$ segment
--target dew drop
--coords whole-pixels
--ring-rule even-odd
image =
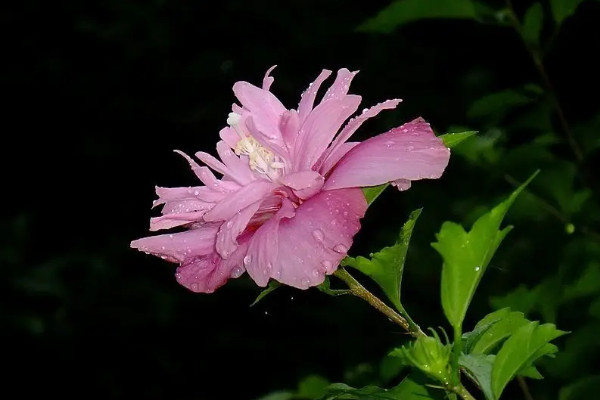
[[[324,237],[323,233],[321,230],[317,229],[312,232],[312,234],[315,239],[316,240],[320,242],[323,241]]]
[[[331,223],[332,226],[334,226],[338,223],[337,222],[336,220],[332,220]]]
[[[162,259],[165,260],[166,258],[167,257],[163,255],[159,257]]]
[[[165,246],[161,246],[161,250],[165,250]]]
[[[348,216],[348,212],[346,211],[344,211],[343,214],[344,216]]]
[[[322,261],[321,263],[326,270],[329,271],[332,267],[332,263],[330,261],[326,260]]]
[[[318,269],[314,269],[312,273],[314,277],[318,277],[323,273]]]
[[[306,288],[308,288],[310,284],[310,280],[307,278],[303,278],[301,281],[302,286]]]
[[[408,145],[407,150],[410,151],[414,150],[414,146],[409,146]]]
[[[480,266],[476,266],[475,269],[476,272],[480,271],[481,267],[480,269]]]
[[[198,292],[198,284],[196,283],[192,283],[191,286],[191,290],[196,292],[197,290]]]
[[[231,222],[230,220],[229,222],[227,222],[226,226],[228,227],[226,228],[231,228],[233,224],[232,220]]]
[[[346,253],[348,250],[348,249],[345,245],[341,244],[338,244],[333,247],[333,249],[334,251],[340,254]]]
[[[173,239],[174,235],[173,234],[169,234],[169,238],[172,239]]]
[[[195,196],[198,196],[200,194],[199,190],[195,190],[194,193]]]
[[[243,258],[243,262],[245,266],[248,266],[252,261],[252,256],[248,255],[247,255]]]
[[[243,273],[243,269],[239,267],[235,267],[232,271],[231,273],[231,277],[234,278],[239,278]]]

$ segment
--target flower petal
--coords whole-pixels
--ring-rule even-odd
[[[320,163],[318,161],[317,165],[322,164],[319,170],[322,175],[326,175],[336,164],[345,154],[353,148],[360,144],[360,142],[346,142],[342,143],[326,157],[324,162]]]
[[[351,83],[354,77],[359,71],[352,72],[345,68],[338,69],[335,81],[327,91],[324,96],[322,101],[325,101],[329,99],[339,99],[344,97],[348,92]]]
[[[269,276],[284,284],[303,289],[322,283],[326,274],[331,274],[336,270],[339,263],[346,255],[352,243],[352,239],[360,227],[359,219],[363,217],[367,207],[365,199],[360,189],[346,189],[318,193],[295,210],[282,208],[278,213],[257,230],[252,238],[244,264],[248,272],[258,285],[266,286]]]
[[[262,89],[268,91],[274,81],[274,78],[270,76],[270,74],[277,66],[278,65],[274,65],[268,69],[264,76],[263,81]]]
[[[201,257],[187,260],[178,267],[175,275],[178,282],[185,287],[194,292],[211,293],[224,284],[230,278],[238,278],[243,272],[242,259],[247,249],[247,242],[240,246],[232,256],[226,260],[221,259],[215,252]]]
[[[280,183],[292,189],[297,196],[303,199],[306,199],[319,192],[324,184],[324,178],[317,172],[309,170],[307,171],[302,171],[286,175],[280,178]]]
[[[300,103],[299,101],[298,111],[300,122],[303,122],[312,110],[313,108],[315,99],[318,91],[323,82],[330,76],[332,71],[324,69],[319,75],[314,82],[312,82],[306,90],[302,93]]]
[[[273,266],[277,264],[279,255],[278,243],[279,237],[279,228],[280,220],[284,218],[292,218],[295,214],[294,206],[287,198],[283,198],[281,206],[277,213],[268,220],[257,230],[249,241],[248,251],[243,260],[244,266],[251,278],[260,286],[266,286],[270,277],[273,272]]]
[[[430,179],[439,178],[448,164],[450,153],[441,140],[435,136],[428,123],[421,118],[415,120],[365,141],[351,150],[339,161],[324,185],[324,189],[336,189],[350,187],[356,187],[373,186],[401,179],[407,180]]]
[[[225,222],[221,226],[217,234],[216,249],[223,259],[228,258],[238,246],[237,238],[246,228],[249,222],[259,208],[262,202],[262,199],[251,204],[235,214]]]
[[[327,148],[345,120],[349,118],[357,109],[361,100],[361,96],[349,95],[339,99],[334,99],[320,103],[308,116],[300,129],[294,148],[294,171],[309,170],[318,160]]]
[[[214,250],[215,239],[219,225],[217,224],[205,224],[200,227],[183,232],[153,236],[139,239],[131,242],[131,247],[147,253],[155,255],[172,262],[177,262],[181,263],[188,259],[201,256],[212,253]]]
[[[326,159],[331,154],[332,154],[344,143],[349,139],[352,135],[365,121],[378,115],[382,110],[393,109],[402,101],[399,99],[393,99],[378,104],[365,110],[358,116],[351,119],[346,125],[335,139],[325,154]]]
[[[252,115],[254,123],[258,130],[271,139],[281,139],[281,134],[278,129],[281,116],[286,110],[280,101],[271,92],[259,88],[247,82],[236,82],[233,87],[234,92],[244,108],[248,110]]]
[[[226,197],[218,203],[208,212],[204,216],[204,221],[226,221],[238,212],[251,204],[260,200],[267,196],[273,188],[273,184],[271,182],[261,181],[255,181],[243,187],[242,188]]]
[[[360,189],[346,189],[322,192],[312,197],[296,209],[296,214],[293,218],[282,220],[279,227],[278,261],[273,269],[272,276],[277,280],[288,285],[303,289],[322,283],[326,274],[331,274],[336,270],[339,263],[346,255],[353,242],[353,237],[360,228],[360,220],[365,214],[367,206],[363,193]]]

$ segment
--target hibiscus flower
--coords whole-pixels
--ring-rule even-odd
[[[434,134],[427,122],[420,118],[360,143],[348,141],[364,121],[375,116],[382,110],[395,108],[400,100],[389,100],[364,110],[344,124],[358,109],[362,97],[347,93],[355,72],[340,68],[333,83],[315,107],[315,100],[320,87],[332,72],[325,69],[302,95],[297,109],[288,109],[269,91],[274,79],[270,75],[272,68],[265,75],[261,88],[242,81],[234,84],[233,91],[240,104],[234,104],[216,146],[219,159],[205,152],[194,154],[205,166],[181,152],[203,185],[194,187],[156,188],[158,197],[153,206],[162,205],[162,216],[151,219],[150,230],[186,228],[177,232],[144,238],[131,242],[132,247],[179,264],[175,274],[178,282],[194,292],[211,293],[231,278],[238,278],[246,271],[259,286],[266,286],[270,279],[301,289],[318,285],[338,268],[339,263],[347,254],[368,206],[361,188],[390,182],[401,190],[409,189],[412,180],[439,178],[447,165],[450,152]],[[210,169],[222,175],[219,180]]]

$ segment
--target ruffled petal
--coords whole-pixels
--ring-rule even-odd
[[[284,284],[303,289],[322,283],[325,276],[335,271],[341,259],[345,257],[360,226],[359,220],[363,217],[367,207],[366,201],[360,189],[346,189],[318,193],[296,209],[283,207],[278,213],[257,230],[251,241],[244,264],[248,272],[258,285],[263,286],[267,284],[269,277],[273,278]]]
[[[274,185],[270,182],[262,181],[255,181],[243,187],[242,188],[226,197],[218,203],[208,212],[204,216],[204,221],[223,221],[227,220],[240,211],[251,204],[265,198],[273,188]]]
[[[205,224],[200,227],[183,232],[153,236],[139,239],[131,242],[131,247],[147,253],[155,255],[172,262],[177,262],[181,263],[188,259],[205,255],[214,252],[215,240],[219,224]]]
[[[352,149],[338,162],[323,187],[328,190],[343,188],[373,186],[402,179],[407,180],[430,179],[439,178],[448,164],[450,153],[441,140],[435,136],[428,123],[419,118],[390,131],[367,140]]]
[[[295,144],[294,161],[294,171],[308,170],[316,163],[327,148],[342,125],[357,109],[361,100],[361,96],[349,95],[339,99],[333,99],[328,101],[322,102],[310,113],[301,127]]]
[[[355,133],[365,121],[378,115],[381,111],[395,108],[401,101],[400,99],[394,99],[385,101],[367,109],[364,109],[360,115],[351,119],[342,130],[325,153],[325,158],[328,158],[332,154]],[[327,163],[331,165],[331,162]]]
[[[261,205],[262,199],[256,202],[251,204],[235,214],[225,222],[221,226],[217,234],[216,249],[222,258],[228,258],[234,250],[238,247],[237,238],[246,228],[249,222]]]
[[[353,242],[353,237],[360,229],[360,220],[365,214],[367,206],[363,193],[360,189],[347,189],[321,192],[305,202],[296,210],[296,215],[290,219],[283,219],[280,224],[278,234],[279,240],[278,245],[279,257],[272,274],[273,278],[287,285],[303,289],[323,283],[325,275],[331,274],[336,270],[339,263],[346,255]]]
[[[302,171],[286,175],[280,178],[280,183],[292,189],[296,195],[302,199],[307,199],[320,191],[324,183],[324,178],[317,172],[308,170],[310,171]]]
[[[234,93],[241,103],[243,107],[249,111],[253,117],[254,123],[258,130],[272,140],[281,139],[281,134],[278,129],[281,116],[286,110],[280,101],[270,92],[259,88],[247,82],[236,82],[233,87]]]
[[[225,260],[221,259],[218,254],[213,253],[200,257],[187,260],[178,267],[175,275],[178,282],[185,287],[194,292],[205,293],[212,293],[218,288],[226,283],[229,278],[238,278],[243,272],[242,259],[247,249],[247,243],[241,245],[229,259]]]
[[[319,89],[323,82],[330,76],[332,71],[324,69],[319,75],[314,82],[312,82],[306,90],[302,93],[298,108],[298,113],[300,122],[302,123],[313,109],[316,96]]]
[[[262,89],[268,91],[269,91],[271,86],[274,81],[274,78],[270,76],[270,73],[275,69],[277,65],[274,65],[268,69],[263,79]]]
[[[325,176],[336,164],[343,156],[353,148],[357,146],[361,142],[347,142],[340,145],[330,154],[326,157],[324,157],[325,161],[321,163],[318,162],[317,164],[322,164],[319,170],[321,174]]]
[[[323,100],[324,101],[331,99],[340,99],[346,96],[349,90],[350,85],[354,77],[359,71],[352,72],[345,68],[343,68],[337,71],[336,78],[334,82],[324,95]]]
[[[280,209],[256,231],[250,240],[247,253],[243,260],[244,267],[250,276],[258,285],[263,287],[267,285],[269,279],[275,271],[273,271],[274,265],[278,265],[279,249],[278,250],[279,230],[280,220],[284,218],[292,218],[295,214],[295,210],[293,204],[287,199],[283,197]]]

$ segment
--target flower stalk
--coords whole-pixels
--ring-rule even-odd
[[[388,317],[393,322],[399,325],[411,335],[416,338],[427,336],[414,321],[405,313],[405,317],[399,314],[374,295],[363,286],[343,268],[340,268],[333,274],[348,285],[351,294],[364,300],[376,309]]]

